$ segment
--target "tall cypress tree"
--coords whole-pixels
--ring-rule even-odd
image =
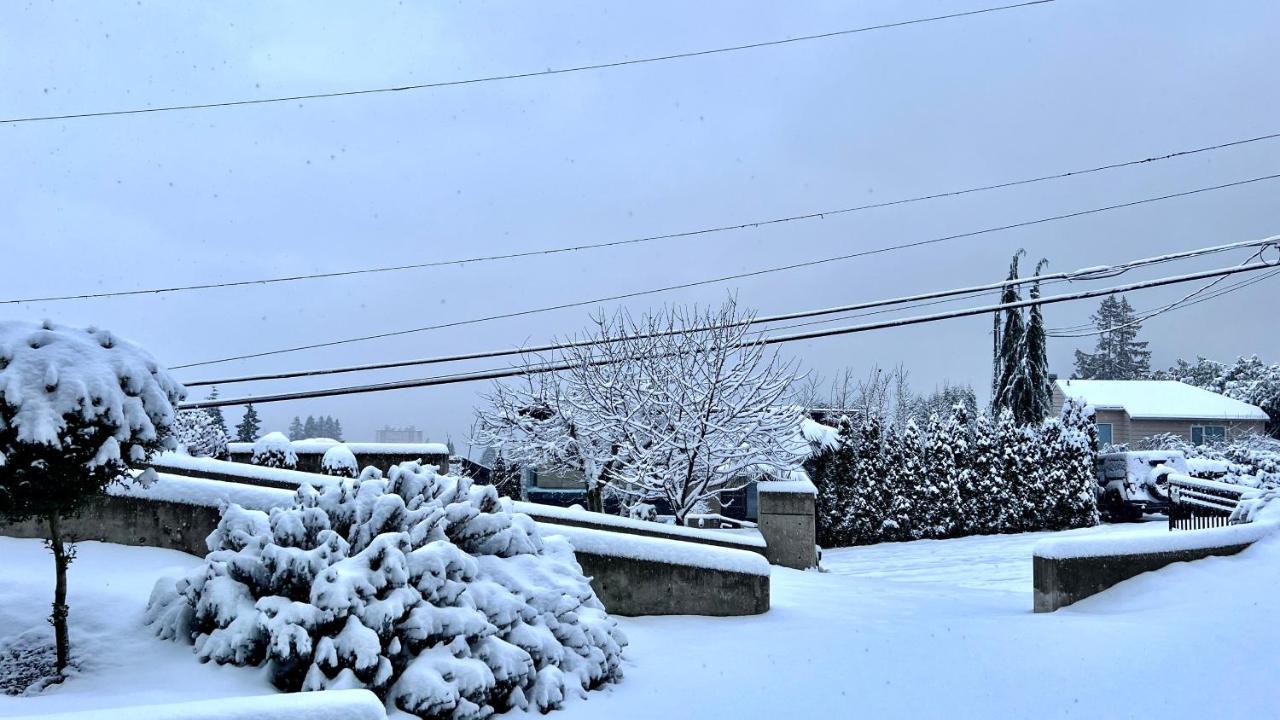
[[[1003,326],[1000,333],[1000,343],[996,366],[993,370],[997,379],[992,399],[992,412],[997,413],[1002,409],[1012,409],[1017,403],[1016,394],[1025,389],[1021,378],[1025,377],[1025,328],[1021,308],[1003,309]],[[1017,285],[1010,284],[1005,286],[1001,299],[1001,304],[1020,302],[1021,296]],[[1011,259],[1008,280],[1018,280],[1018,264],[1025,251],[1020,249]]]
[[[1015,416],[1021,423],[1038,425],[1046,420],[1052,412],[1052,386],[1047,355],[1047,342],[1042,307],[1038,305],[1031,305],[1026,335],[1026,376],[1027,386],[1024,396],[1027,401],[1014,408]],[[1042,297],[1039,279],[1031,287],[1030,296],[1033,300]],[[1043,259],[1037,264],[1035,273],[1038,278],[1047,261]]]
[[[883,428],[879,416],[869,413],[857,429],[857,441],[847,446],[849,453],[844,456],[849,465],[845,473],[847,492],[844,533],[851,544],[867,544],[883,540],[883,527],[887,506],[891,496],[884,456]],[[850,434],[854,431],[851,425]]]
[[[916,537],[941,538],[950,536],[955,529],[959,506],[957,452],[962,449],[963,440],[952,435],[955,429],[950,419],[944,421],[938,414],[933,413],[926,424],[924,440],[924,463],[925,471],[919,482],[917,495],[920,500],[917,509]]]

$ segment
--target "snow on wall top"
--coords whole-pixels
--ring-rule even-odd
[[[386,720],[385,706],[372,692],[362,689],[345,689],[319,692],[272,694],[177,703],[130,706],[31,716],[46,720],[295,720],[300,717],[309,720]]]
[[[1280,525],[1275,521],[1240,524],[1208,529],[1171,532],[1163,529],[1153,532],[1140,530],[1098,537],[1062,538],[1041,541],[1034,546],[1033,553],[1037,557],[1059,559],[1159,553],[1222,547],[1252,543],[1276,530]]]
[[[267,510],[273,507],[288,506],[293,502],[296,491],[161,473],[157,473],[154,481],[144,485],[140,477],[133,480],[111,485],[106,489],[109,495],[209,507],[222,507],[232,502],[248,509]]]
[[[806,477],[806,479],[791,480],[783,481],[762,481],[757,484],[757,491],[763,493],[788,493],[814,495],[816,496],[817,492],[816,486]]]
[[[15,321],[0,321],[0,400],[13,408],[13,424],[20,442],[58,446],[58,436],[65,425],[64,416],[76,413],[88,420],[95,418],[117,427],[114,436],[99,454],[101,463],[120,458],[120,444],[136,440],[148,441],[157,438],[157,425],[170,425],[175,419],[174,403],[186,396],[185,388],[170,376],[147,351],[104,330]]]
[[[1177,381],[1156,381],[1058,380],[1057,385],[1064,395],[1081,399],[1097,409],[1123,409],[1131,418],[1154,419],[1210,419],[1251,421],[1256,420],[1267,421],[1268,415],[1256,406]]]
[[[624,534],[581,527],[540,525],[540,532],[545,536],[558,535],[567,538],[577,552],[647,561],[668,563],[762,576],[770,576],[770,565],[762,555],[749,551],[698,544],[679,540]]]
[[[700,540],[712,540],[723,543],[739,545],[745,548],[763,548],[767,545],[762,537],[704,530],[616,516],[519,501],[512,501],[512,510],[526,514],[537,520],[546,519],[552,524],[557,520],[582,522],[600,526],[602,530],[617,528],[667,536],[674,540],[686,540],[696,542]]]
[[[322,455],[335,445],[344,445],[356,455],[400,455],[412,456],[416,455],[429,456],[449,455],[448,446],[442,443],[388,443],[366,442],[341,442],[331,439],[318,438],[292,441],[288,444],[296,454],[317,454]],[[253,451],[253,443],[234,442],[228,444],[229,452],[248,454]]]
[[[206,472],[229,476],[299,485],[310,482],[323,481],[325,476],[307,472],[253,465],[248,463],[228,461],[205,457],[196,457],[173,452],[166,452],[156,456],[149,462],[160,472],[167,468]]]

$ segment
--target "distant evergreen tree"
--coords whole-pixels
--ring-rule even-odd
[[[329,437],[339,441],[343,441],[343,431],[341,423],[336,417],[332,421],[332,426],[330,432],[331,433]]]
[[[288,436],[289,440],[294,441],[302,439],[305,437],[304,432],[304,427],[298,416],[295,416],[291,422],[288,429]]]
[[[508,462],[499,452],[494,458],[491,470],[491,481],[500,496],[518,500],[522,499],[522,489],[520,481],[520,469],[518,465]]]
[[[224,437],[229,437],[229,433],[228,428],[222,408],[219,406],[215,407],[206,408],[205,411],[210,417],[215,425],[219,428]],[[216,385],[211,388],[209,395],[209,400],[215,400],[220,396]]]
[[[806,467],[817,490],[815,501],[815,514],[817,543],[824,547],[838,547],[851,544],[852,538],[849,533],[848,508],[849,493],[848,482],[851,477],[851,456],[854,451],[856,440],[851,421],[846,417],[841,417],[837,425],[839,440],[838,446],[825,448],[806,463]]]
[[[253,442],[258,438],[261,428],[260,418],[252,403],[246,405],[244,414],[241,421],[236,428],[236,439],[240,442]]]
[[[1125,297],[1106,296],[1092,317],[1093,322],[1099,333],[1094,353],[1086,353],[1077,350],[1075,354],[1075,377],[1079,379],[1122,380],[1144,379],[1150,376],[1150,353],[1147,342],[1136,340],[1142,325]]]
[[[313,416],[309,415],[303,423],[302,436],[304,438],[314,438],[318,436],[318,425],[315,418]]]

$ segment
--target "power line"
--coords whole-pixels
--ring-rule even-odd
[[[889,307],[890,309],[821,321],[845,320],[904,309],[892,307],[912,302],[909,308],[938,304],[937,298],[950,300],[966,298],[992,290],[1035,283],[1050,284],[1055,282],[1093,280],[1118,276],[1132,269],[1251,247],[1265,248],[1280,242],[1279,236],[1206,247],[1138,259],[1110,265],[1093,267],[985,284],[818,309],[753,318],[733,325],[763,325],[787,320],[831,315],[873,308]],[[594,339],[497,350],[491,350],[418,359],[385,362],[333,368],[292,371],[194,381],[185,383],[187,387],[234,384],[238,383],[348,373],[545,352],[596,344]],[[647,337],[674,333],[672,331],[643,336]],[[802,323],[791,327],[801,327],[818,323]],[[785,329],[775,327],[768,330]]]
[[[1211,293],[1196,297],[1216,283],[1211,283],[1181,299],[1163,307],[1140,314],[1144,316],[1136,322],[1143,322],[1163,314],[1183,309],[1227,295],[1280,275],[1280,269],[1256,277],[1230,284]],[[1118,328],[1110,328],[1106,331],[1076,332],[1047,332],[1048,337],[1063,338],[1078,338],[1098,335]],[[1092,325],[1085,325],[1080,327],[1089,327]]]
[[[912,248],[925,246],[1121,209],[1280,178],[1279,173],[1099,207],[966,232],[786,265],[655,288],[572,302],[419,327],[264,351],[176,365],[171,369],[182,369],[283,354],[419,333],[591,305],[697,287],[815,266]]]
[[[828,217],[1002,189],[1114,170],[1225,149],[1280,138],[1279,132],[1080,169],[943,192],[847,207],[663,234],[576,245],[435,261],[243,280],[182,285],[141,289],[2,299],[0,305],[13,304],[113,298],[265,285],[462,265],[561,254],[687,238],[719,233],[754,229],[788,223],[824,219]]]
[[[1143,281],[1112,287],[945,312],[858,325],[762,338],[743,343],[739,346],[767,345],[809,340],[940,321],[1038,305],[1047,305],[1206,279],[1215,277],[1276,268],[1278,264],[1264,261],[1259,263],[1235,266]],[[195,409],[282,401],[415,388],[561,371],[575,367],[577,363],[560,362],[526,367],[513,367],[494,370],[327,389],[189,402],[180,404],[180,409]]]
[[[303,101],[442,88],[600,70],[737,52],[857,34],[980,15],[1050,3],[1055,0],[1030,0],[1022,3],[983,8],[946,14],[794,37],[664,55],[575,66],[565,68],[523,72],[427,83],[275,97],[116,110],[0,119],[0,123],[23,123],[197,110]]]

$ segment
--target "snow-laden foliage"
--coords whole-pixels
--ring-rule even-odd
[[[1266,427],[1271,437],[1280,438],[1280,363],[1268,365],[1256,356],[1238,358],[1235,362],[1229,364],[1198,357],[1194,363],[1179,359],[1169,370],[1154,373],[1155,379],[1172,379],[1254,405],[1265,411],[1271,417]]]
[[[263,436],[253,443],[251,464],[267,467],[290,469],[295,469],[297,465],[297,458],[290,441],[282,432],[272,432]]]
[[[325,451],[321,461],[321,472],[326,475],[346,477],[356,477],[358,473],[358,464],[355,454],[344,444],[337,444]]]
[[[356,479],[336,478],[319,488],[301,487],[293,506],[266,513],[229,506],[208,542],[211,551],[202,567],[184,579],[157,583],[146,616],[160,637],[191,641],[200,660],[268,668],[274,685],[288,691],[365,687],[377,693],[389,706],[423,718],[481,718],[513,708],[552,710],[568,697],[619,679],[624,636],[602,607],[563,538],[542,538],[530,517],[512,512],[491,486],[473,485],[469,478],[437,475],[433,467],[403,462],[386,477],[369,467]]]
[[[1095,352],[1091,354],[1076,350],[1074,378],[1105,380],[1135,380],[1147,378],[1150,374],[1150,355],[1147,342],[1136,340],[1142,327],[1141,321],[1125,296],[1109,295],[1101,301],[1099,308],[1091,318],[1097,330],[1097,339]]]
[[[846,417],[839,422],[838,446],[815,457],[808,466],[817,489],[818,541],[827,547],[912,539],[1089,526],[1098,523],[1093,462],[1098,447],[1091,410],[1078,401],[1068,400],[1061,416],[1039,425],[1019,425],[1007,409],[995,420],[984,414],[971,421],[966,407],[958,404],[948,419],[932,418],[922,432],[911,419],[902,430],[884,430],[875,417],[856,423]]]
[[[1212,479],[1258,487],[1280,487],[1280,440],[1266,436],[1254,434],[1232,437],[1228,442],[1214,445],[1193,445],[1179,434],[1167,433],[1148,438],[1140,444],[1143,450],[1174,450],[1182,452],[1188,459],[1189,464],[1212,469],[1207,473],[1193,468],[1192,475],[1207,475]],[[1195,463],[1196,460],[1212,462]]]
[[[225,460],[228,456],[228,437],[215,418],[203,410],[186,410],[178,412],[174,432],[180,450],[194,457],[211,457]]]
[[[515,383],[499,384],[488,398],[490,407],[479,412],[475,443],[500,450],[514,461],[544,469],[581,472],[586,478],[589,509],[600,510],[604,488],[632,497],[630,502],[664,500],[680,523],[711,499],[744,487],[758,476],[787,477],[807,459],[809,445],[801,433],[802,411],[783,401],[796,377],[795,369],[753,339],[749,317],[731,301],[715,311],[675,308],[636,319],[625,313],[598,317],[586,341],[564,349],[562,356],[537,360],[563,363],[563,373],[528,375]]]

